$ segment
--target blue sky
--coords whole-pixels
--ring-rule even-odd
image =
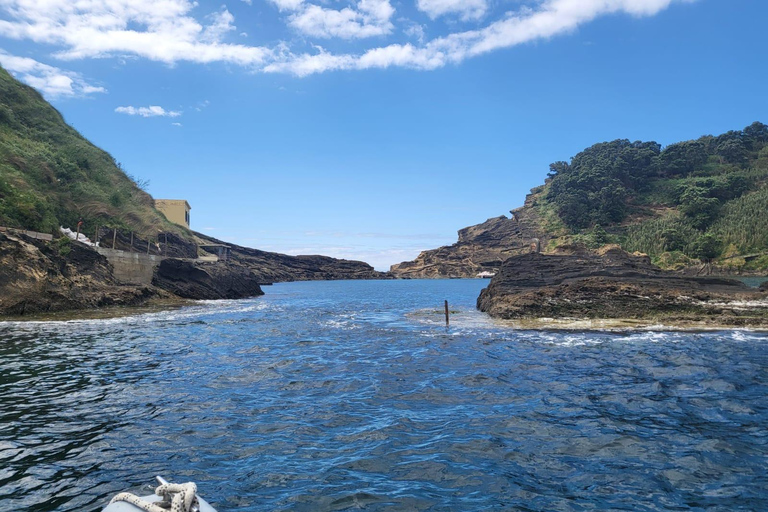
[[[184,198],[190,202],[193,229],[242,245],[292,254],[316,253],[365,260],[380,269],[456,240],[456,230],[520,207],[529,189],[542,183],[550,162],[568,159],[592,143],[619,138],[655,140],[663,144],[742,128],[754,121],[768,122],[765,24],[768,19],[768,2],[753,0],[255,0],[204,1],[167,0],[0,0],[0,65],[40,90],[84,136],[111,153],[130,174],[150,181],[149,191],[157,198]]]

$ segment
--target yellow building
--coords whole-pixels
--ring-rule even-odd
[[[191,208],[187,200],[155,199],[155,208],[164,214],[167,219],[172,222],[190,228],[190,212]]]

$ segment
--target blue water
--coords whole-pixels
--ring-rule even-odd
[[[66,322],[0,323],[0,511],[100,510],[112,495],[126,488],[146,493],[155,473],[175,481],[196,481],[200,493],[221,511],[445,510],[633,510],[768,510],[768,335],[743,331],[701,333],[521,331],[493,322],[473,308],[485,280],[326,282],[279,284],[265,289],[267,296],[251,300],[202,303],[179,310],[114,319]],[[455,312],[447,329],[442,318],[444,298]]]
[[[739,277],[737,278],[746,284],[751,287],[757,288],[764,282],[768,281],[768,278],[764,277]]]

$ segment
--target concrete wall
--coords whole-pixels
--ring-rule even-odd
[[[160,256],[128,252],[98,247],[94,249],[107,258],[114,268],[114,272],[115,278],[123,284],[146,285],[151,284],[153,275],[155,269],[164,258]]]

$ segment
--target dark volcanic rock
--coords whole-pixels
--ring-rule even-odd
[[[512,219],[504,216],[492,218],[480,224],[462,229],[458,232],[458,242],[452,245],[422,252],[415,260],[391,266],[390,272],[397,278],[433,278],[456,277],[471,278],[482,272],[497,272],[505,260],[509,257],[529,252],[532,244],[536,240],[543,244],[547,242],[547,234],[539,227],[540,221],[535,210],[531,207],[535,200],[535,194],[530,194],[526,200],[526,206],[512,211]]]
[[[547,255],[534,253],[513,257],[507,260],[487,288],[482,291],[477,303],[479,309],[495,317],[508,319],[521,318],[574,318],[645,319],[659,317],[683,319],[711,318],[715,316],[727,323],[740,324],[768,323],[768,301],[762,306],[757,302],[766,295],[749,288],[740,281],[715,277],[685,277],[663,271],[652,265],[648,257],[631,255],[615,246],[597,254],[578,248],[571,249],[570,254]]]
[[[299,256],[292,256],[278,253],[268,252],[227,243],[207,236],[200,233],[195,233],[199,240],[203,242],[228,245],[231,249],[231,255],[230,260],[250,269],[262,284],[268,283],[292,281],[322,280],[365,279],[381,279],[392,278],[389,274],[376,271],[373,267],[364,262],[340,259],[317,255]]]
[[[93,250],[76,243],[67,244],[64,249],[55,245],[28,238],[22,235],[16,236],[0,234],[0,315],[18,315],[122,305],[139,305],[150,299],[163,295],[161,291],[145,286],[121,286],[114,279],[111,266],[105,258]]]
[[[203,262],[174,259],[164,259],[156,269],[152,284],[182,298],[197,299],[237,299],[258,296],[264,294],[259,285],[259,279],[250,269],[234,262]]]
[[[759,288],[762,291],[768,292],[768,281],[762,282]]]

